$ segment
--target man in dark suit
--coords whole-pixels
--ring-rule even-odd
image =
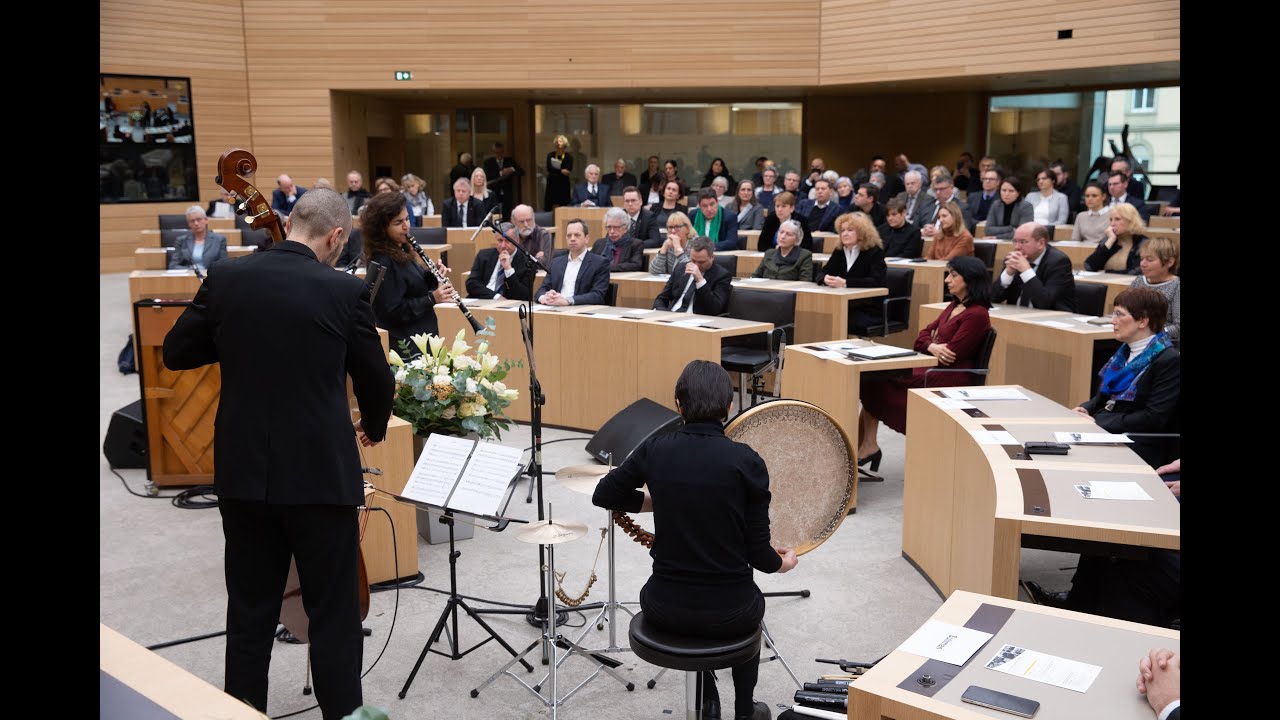
[[[745,244],[741,249],[738,242],[746,240],[739,237],[736,215],[726,211],[719,204],[714,188],[707,187],[698,191],[698,210],[690,212],[695,234],[711,238],[717,250],[730,250],[745,249]]]
[[[371,193],[363,186],[363,181],[362,174],[355,170],[348,172],[347,178],[348,190],[344,197],[348,205],[351,215],[356,216],[364,203],[371,197]]]
[[[639,272],[643,266],[643,245],[641,241],[632,237],[629,233],[629,219],[624,209],[614,207],[607,211],[604,220],[606,237],[598,239],[592,247],[592,252],[601,256],[609,262],[609,272]]]
[[[920,226],[922,237],[926,239],[932,239],[939,230],[936,226],[939,209],[955,199],[955,190],[952,178],[946,174],[940,174],[935,177],[933,184],[934,196],[925,201],[926,210],[919,216],[922,222]],[[974,220],[968,210],[967,205],[957,202],[961,211],[961,219],[965,227],[971,234],[974,230]]]
[[[502,223],[495,235],[495,247],[481,250],[477,253],[466,284],[467,296],[471,298],[529,300],[532,291],[531,274],[527,269],[528,262],[526,253],[518,252],[510,239],[516,230],[511,223]]]
[[[574,218],[566,224],[565,238],[570,253],[554,258],[550,263],[547,275],[537,294],[537,299],[540,304],[558,306],[603,304],[609,288],[609,264],[603,257],[587,250],[587,227],[585,221]]]
[[[904,178],[904,191],[895,197],[902,200],[906,208],[906,216],[909,222],[919,228],[923,227],[933,215],[934,198],[925,191],[923,185],[923,176],[917,171],[908,171]]]
[[[475,168],[473,157],[470,152],[460,152],[458,156],[458,164],[453,167],[450,172],[450,184],[454,183],[459,179],[467,179],[469,180]]]
[[[224,564],[228,598],[225,691],[266,712],[270,656],[292,555],[306,598],[316,695],[325,720],[339,719],[361,706],[362,641],[358,585],[359,529],[357,506],[364,503],[361,462],[356,442],[368,448],[383,440],[392,408],[394,382],[376,332],[368,285],[359,278],[332,270],[350,231],[351,217],[343,197],[330,189],[315,189],[297,200],[290,218],[289,239],[263,252],[215,264],[194,299],[165,338],[163,353],[165,366],[176,371],[220,362],[222,386],[215,428],[215,482],[225,538]],[[346,380],[350,375],[362,418],[352,427],[348,407]],[[289,357],[288,373],[263,373],[263,362]]]
[[[819,178],[814,183],[815,198],[800,200],[797,206],[796,212],[808,218],[808,227],[811,232],[833,232],[835,220],[841,213],[839,203],[834,201],[830,182],[823,178]],[[821,161],[819,157],[815,162]]]
[[[587,181],[579,184],[574,188],[571,200],[571,205],[585,207],[601,207],[605,208],[612,207],[612,203],[609,193],[609,185],[600,180],[600,168],[594,164],[588,164],[584,172]]]
[[[731,289],[732,274],[723,267],[714,263],[714,247],[709,238],[699,236],[690,241],[688,248],[690,252],[690,261],[673,273],[661,292],[655,299],[653,307],[657,309],[706,315],[720,315],[726,311]]]
[[[1004,260],[1004,269],[993,283],[991,301],[1050,310],[1075,312],[1075,286],[1070,258],[1060,250],[1048,245],[1048,230],[1038,223],[1024,223],[1015,229],[1013,238],[1014,248]]]
[[[633,186],[637,184],[636,176],[627,171],[627,165],[624,159],[620,158],[614,163],[614,172],[603,177],[602,182],[608,185],[612,195],[621,195],[626,187]]]
[[[1133,175],[1132,165],[1127,157],[1121,156],[1113,158],[1110,171],[1123,173],[1127,179],[1126,194],[1142,201],[1145,196],[1143,183],[1137,180]]]
[[[967,199],[967,209],[975,224],[986,220],[992,204],[999,196],[999,187],[1004,175],[996,168],[980,171],[979,179],[981,184],[979,189],[969,191]]]
[[[864,183],[858,187],[852,201],[855,210],[861,211],[868,215],[875,227],[884,224],[886,220],[884,208],[878,203],[876,198],[879,190],[874,184]]]
[[[1108,175],[1107,186],[1109,195],[1108,206],[1112,206],[1122,203],[1128,203],[1134,206],[1145,223],[1149,222],[1150,214],[1146,209],[1145,202],[1135,195],[1128,193],[1127,188],[1129,180],[1125,173],[1115,170]]]
[[[492,146],[493,155],[485,159],[483,166],[488,188],[498,196],[497,200],[501,205],[504,220],[509,218],[511,210],[519,203],[519,179],[525,175],[525,171],[512,158],[505,156],[505,143],[495,142]]]
[[[306,192],[305,188],[296,185],[288,174],[281,174],[277,180],[278,188],[272,191],[272,209],[281,214],[282,217],[289,217],[296,202]]]
[[[642,197],[638,188],[631,186],[623,189],[623,209],[627,215],[629,226],[628,234],[642,243],[643,248],[660,248],[664,239],[655,222],[652,211],[644,206]]]
[[[485,216],[481,202],[471,200],[471,188],[470,179],[461,178],[453,182],[453,198],[445,203],[442,213],[442,225],[446,228],[455,227],[474,228],[479,226]]]
[[[1070,178],[1070,173],[1063,161],[1059,160],[1050,165],[1050,169],[1054,170],[1058,179],[1054,188],[1068,197],[1068,206],[1073,221],[1075,213],[1084,208],[1083,201],[1083,189]]]

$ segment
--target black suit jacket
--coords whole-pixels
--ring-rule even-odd
[[[455,198],[451,198],[445,203],[442,213],[442,226],[446,228],[455,227],[464,227],[459,212],[458,204]],[[473,197],[467,201],[467,218],[466,227],[476,228],[484,218],[487,210],[484,206],[484,202]]]
[[[878,246],[859,252],[851,268],[846,267],[846,258],[843,250],[837,247],[821,271],[817,274],[816,283],[822,286],[825,275],[832,275],[844,278],[848,287],[870,288],[875,287],[885,287],[886,267],[884,250]]]
[[[572,295],[573,305],[603,304],[609,288],[609,263],[600,255],[589,251],[584,253],[581,268],[578,273]],[[548,272],[542,285],[537,292],[538,300],[549,290],[559,290],[564,280],[570,255],[566,254],[553,259],[548,267]]]
[[[1002,284],[999,276],[1004,273],[1003,266],[999,268],[992,286],[992,303],[1019,304],[1024,292],[1029,298],[1033,308],[1074,312],[1076,307],[1075,300],[1075,287],[1070,257],[1047,243],[1043,257],[1035,269],[1035,277],[1025,287],[1019,274],[1006,289]]]
[[[772,212],[765,219],[759,236],[757,240],[757,251],[765,251],[776,246],[776,235],[781,223],[776,214]],[[822,246],[814,247],[814,239],[809,227],[808,218],[802,215],[797,211],[793,211],[792,218],[800,223],[803,233],[798,246],[811,252],[822,252]]]
[[[693,297],[693,314],[719,316],[726,311],[731,291],[732,274],[725,268],[716,263],[704,276],[706,283],[702,288],[696,288],[689,291]],[[680,271],[673,273],[661,292],[655,299],[653,308],[661,310],[667,310],[673,307],[685,289],[689,278],[683,266]],[[688,309],[686,304],[681,310]]]
[[[610,263],[609,272],[633,272],[640,271],[643,267],[644,246],[640,240],[631,238],[629,235],[622,238],[623,250],[616,265],[612,263],[613,257],[609,239],[605,237],[599,239],[593,244],[592,253],[599,255]]]
[[[648,207],[642,207],[635,221],[635,225],[629,230],[632,237],[641,241],[644,248],[656,248],[661,247],[665,236],[660,232],[653,213]]]
[[[807,225],[809,230],[830,232],[834,231],[834,221],[842,212],[838,202],[834,200],[828,203],[825,209],[818,210],[816,200],[802,200],[797,205],[795,213],[808,217]]]
[[[1100,390],[1097,395],[1081,405],[1091,415],[1098,426],[1109,433],[1157,433],[1176,432],[1178,428],[1178,412],[1180,389],[1180,356],[1177,349],[1168,347],[1157,355],[1138,379],[1134,399],[1130,401],[1117,401],[1110,411],[1105,407],[1110,397]],[[1175,450],[1162,438],[1135,438],[1131,448],[1152,466],[1157,467],[1173,460]]]
[[[484,160],[483,166],[486,176],[488,188],[497,196],[496,200],[502,204],[501,212],[503,219],[509,218],[512,210],[518,202],[519,192],[519,179],[525,175],[525,171],[510,157],[504,157],[500,165],[496,157],[490,156]],[[508,167],[513,168],[514,172],[505,176],[501,175],[501,170]]]
[[[635,186],[639,188],[635,175],[629,172],[625,172],[620,179],[615,173],[610,173],[602,176],[602,183],[606,183],[610,186],[611,194],[616,195],[621,195],[626,187],[631,186]]]
[[[471,272],[465,284],[468,297],[490,299],[494,298],[494,293],[487,285],[498,263],[499,254],[497,248],[487,248],[478,252],[472,265]],[[511,263],[514,273],[510,276],[505,278],[502,293],[503,297],[518,300],[529,300],[532,292],[531,278],[536,275],[528,272],[526,256],[517,250],[512,257]]]
[[[194,299],[165,338],[163,353],[165,366],[176,371],[220,362],[222,385],[215,426],[215,485],[221,498],[282,504],[361,505],[363,501],[361,464],[348,408],[346,379],[350,375],[366,432],[373,440],[383,439],[391,412],[394,382],[375,327],[369,287],[364,281],[321,264],[308,246],[287,240],[264,252],[213,264]],[[263,372],[275,362],[279,369]]]
[[[593,196],[589,194],[589,184],[585,182],[575,186],[571,198],[571,204],[575,206],[580,206],[588,200],[592,201],[596,207],[608,208],[613,206],[610,194],[610,185],[603,180],[597,184],[597,194]]]

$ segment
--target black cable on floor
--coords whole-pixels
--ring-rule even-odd
[[[133,491],[128,485],[125,479],[114,467],[110,467],[111,472],[119,478],[127,491],[131,494],[135,496],[147,499],[171,499],[177,497],[179,494],[169,495],[149,495]]]
[[[189,488],[173,496],[172,505],[180,509],[210,509],[219,506],[215,487],[208,485],[202,485]]]

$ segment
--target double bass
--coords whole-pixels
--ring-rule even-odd
[[[282,222],[271,206],[269,200],[250,181],[257,169],[257,159],[247,150],[233,148],[220,155],[215,182],[236,199],[235,210],[238,215],[247,215],[251,228],[265,230],[270,236],[273,244],[286,240]],[[291,634],[303,643],[309,642],[309,620],[302,602],[302,592],[297,572],[295,559],[291,558],[289,572],[280,613],[280,621]],[[367,617],[370,605],[370,590],[366,565],[361,546],[358,553],[358,581],[360,616],[361,622]],[[361,540],[365,525],[361,523]]]

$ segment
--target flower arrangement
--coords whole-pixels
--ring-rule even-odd
[[[473,348],[465,342],[465,330],[460,330],[450,347],[441,337],[424,333],[410,337],[422,354],[406,363],[393,349],[388,355],[397,383],[393,405],[394,414],[412,424],[415,434],[424,436],[433,432],[462,436],[474,431],[483,438],[500,437],[500,432],[509,428],[510,422],[503,413],[504,409],[519,397],[519,393],[502,382],[511,367],[522,364],[518,361],[501,361],[488,351],[488,343],[482,340],[476,348],[474,356],[467,353]]]

